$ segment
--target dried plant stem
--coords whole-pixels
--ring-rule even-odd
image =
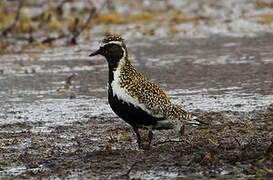
[[[16,14],[12,23],[10,24],[12,25],[10,25],[2,31],[1,36],[2,34],[5,38],[6,37],[8,33],[12,31],[13,28],[19,21],[21,10],[23,6],[23,2],[24,2],[23,0],[19,0],[18,8],[17,9]]]

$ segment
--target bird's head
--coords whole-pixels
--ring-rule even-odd
[[[127,58],[127,50],[124,41],[122,37],[118,35],[106,35],[105,39],[102,40],[102,43],[99,49],[96,51],[90,54],[89,56],[101,55],[105,57],[107,60],[109,64],[118,64],[118,62],[122,59]]]

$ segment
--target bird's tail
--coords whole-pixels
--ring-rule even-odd
[[[192,115],[188,115],[191,117],[187,118],[186,123],[196,125],[203,125],[201,124],[206,125],[207,125],[209,124],[201,120],[196,116]]]
[[[182,115],[180,117],[180,119],[183,121],[189,124],[200,125],[207,125],[209,124],[201,120],[196,116],[183,110],[180,106],[175,106],[177,105],[173,106],[174,107],[174,111],[179,112],[178,114]]]

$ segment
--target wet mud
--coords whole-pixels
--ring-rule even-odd
[[[185,133],[181,135],[174,131],[155,131],[155,136],[151,150],[142,151],[138,150],[135,138],[130,127],[115,115],[111,110],[107,102],[107,66],[103,57],[89,58],[88,54],[98,46],[95,42],[69,47],[62,47],[36,52],[28,52],[20,55],[12,54],[4,54],[0,58],[0,177],[7,179],[38,179],[42,178],[91,179],[179,179],[200,178],[235,179],[270,179],[273,175],[272,151],[273,121],[273,34],[264,34],[254,37],[234,37],[214,36],[203,38],[181,38],[177,39],[167,38],[147,38],[127,40],[133,64],[144,74],[163,88],[173,101],[208,122],[208,126],[185,126]]]

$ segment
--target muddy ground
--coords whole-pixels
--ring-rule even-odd
[[[273,5],[271,1],[265,0],[193,1],[189,0],[177,1],[160,1],[142,0],[137,3],[123,0],[106,1],[54,1],[38,0],[10,1],[0,0],[0,179],[273,179],[273,70]],[[207,126],[186,126],[183,136],[173,131],[155,131],[153,144],[150,150],[141,151],[137,149],[136,139],[130,127],[112,112],[107,101],[107,62],[101,57],[88,58],[89,53],[98,48],[99,42],[107,32],[122,34],[127,43],[133,64],[147,77],[161,86],[175,103],[209,123]],[[145,137],[148,132],[141,132]]]
[[[263,34],[255,37],[236,37],[214,36],[199,38],[179,38],[175,40],[171,38],[152,38],[130,39],[126,41],[130,50],[132,61],[136,67],[165,90],[174,102],[182,106],[187,110],[194,113],[211,124],[207,126],[187,126],[183,137],[172,131],[155,131],[155,137],[151,150],[141,151],[137,149],[136,140],[129,126],[113,114],[107,103],[107,66],[105,61],[102,57],[88,58],[89,52],[97,48],[96,40],[82,45],[41,50],[32,49],[23,54],[9,54],[1,56],[0,79],[0,179],[39,179],[43,178],[58,179],[171,179],[207,178],[228,179],[273,179],[272,146],[273,124],[273,34]]]

